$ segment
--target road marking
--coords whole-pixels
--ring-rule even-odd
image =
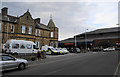
[[[114,74],[114,77],[116,77],[117,71],[118,73],[118,69],[120,65],[120,60],[117,66],[116,70]]]
[[[60,55],[56,56],[47,56],[47,58],[57,57],[66,56],[64,55]]]
[[[46,74],[43,75],[50,75],[55,73],[58,72],[62,71],[64,68],[50,72]]]

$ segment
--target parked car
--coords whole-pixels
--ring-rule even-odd
[[[64,50],[61,48],[57,48],[57,51],[61,53],[59,54],[65,54]]]
[[[2,68],[2,70],[0,70],[1,71],[9,70],[13,69],[17,69],[17,68],[21,70],[25,69],[28,65],[28,61],[24,59],[18,59],[10,55],[6,54],[4,54],[0,53],[1,58],[0,59],[0,64]]]
[[[52,55],[56,54],[60,54],[60,52],[56,50],[57,49],[51,46],[46,45],[41,47],[43,48],[40,50],[45,51],[46,51],[46,54],[52,54]]]
[[[74,48],[69,48],[68,52],[69,51],[71,53],[75,52],[74,51]]]
[[[110,47],[103,49],[103,51],[115,51],[115,48],[111,47]]]
[[[66,55],[67,54],[70,52],[65,48],[62,49]]]
[[[73,52],[76,53],[80,53],[80,49],[78,48],[74,48]]]

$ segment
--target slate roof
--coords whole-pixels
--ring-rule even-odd
[[[2,14],[0,12],[0,19],[2,19],[4,21],[8,21],[8,19],[6,18],[9,17],[9,22],[11,22],[16,23],[17,19],[17,17],[9,15],[8,14],[7,17],[2,17]]]
[[[35,25],[37,25],[35,27],[40,29],[49,30],[50,30],[46,25],[39,23],[41,24],[36,23]]]
[[[8,15],[10,23],[11,22],[15,22],[16,24],[17,18],[17,17],[9,15]]]
[[[116,32],[120,31],[120,27],[114,27],[112,28],[106,28],[94,30],[95,31],[85,32],[88,34],[96,34],[103,33]],[[86,34],[84,33],[78,35],[77,36]]]
[[[48,25],[48,27],[55,27],[55,25],[52,19],[50,19]]]

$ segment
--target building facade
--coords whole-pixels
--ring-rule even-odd
[[[39,48],[40,46],[40,48],[45,45],[48,45],[56,47],[58,46],[58,29],[55,25],[51,17],[48,24],[49,25],[46,25],[40,22],[40,18],[33,19],[31,14],[30,14],[29,10],[22,15],[18,17],[13,16],[9,15],[8,14],[8,9],[9,8],[5,7],[1,9],[2,20],[1,24],[2,36],[2,44],[6,43],[7,40],[10,39],[23,40],[32,41],[36,43]]]
[[[82,48],[86,49],[85,48],[87,47],[89,48],[96,47],[101,47],[102,45],[102,47],[106,45],[104,44],[108,44],[106,46],[110,47],[115,46],[116,46],[120,47],[120,33],[119,35],[120,31],[120,27],[112,27],[114,28],[109,28],[99,29],[92,31],[84,33],[77,35],[72,38],[70,38],[63,40],[59,42],[59,47],[75,47],[75,38],[76,36],[76,41],[77,47]]]

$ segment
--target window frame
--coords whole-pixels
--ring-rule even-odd
[[[18,49],[19,49],[20,45],[17,43],[12,43],[12,49]],[[18,45],[18,47],[16,48],[15,47],[15,45]],[[14,45],[14,46],[13,47],[13,45]]]
[[[10,61],[10,60],[15,60],[15,58],[11,56],[8,55],[2,55],[2,61]],[[6,56],[6,57],[11,57],[10,58],[5,60],[3,59],[4,56]],[[11,58],[11,59],[10,59]]]
[[[25,34],[26,32],[26,26],[22,25],[22,33]],[[24,28],[24,29],[23,30],[23,28]]]
[[[28,34],[32,34],[32,28],[30,26],[29,28],[28,32],[29,30]]]
[[[35,30],[35,35],[36,37],[38,32],[36,28]]]
[[[11,33],[14,33],[14,25],[11,25]],[[13,32],[12,30],[13,27]]]
[[[50,37],[53,38],[55,36],[53,34],[55,33],[51,32],[50,33]]]
[[[40,31],[40,28],[38,33],[39,37],[41,32]]]

